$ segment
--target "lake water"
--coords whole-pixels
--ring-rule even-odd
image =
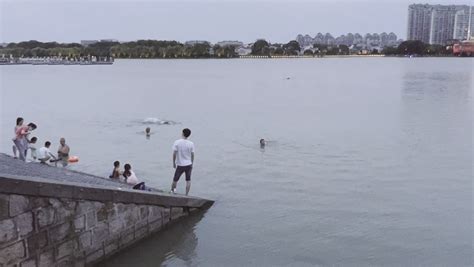
[[[56,148],[60,137],[65,136],[73,154],[80,157],[80,162],[70,168],[105,176],[110,174],[113,160],[131,164],[138,177],[151,186],[169,190],[173,173],[170,147],[184,127],[190,127],[196,147],[196,157],[191,194],[217,200],[207,213],[193,216],[108,261],[107,266],[271,266],[358,265],[467,266],[473,264],[473,100],[473,60],[461,58],[359,58],[353,59],[207,60],[117,60],[113,66],[1,66],[1,132],[0,151],[11,154],[11,140],[15,118],[21,116],[40,125],[35,134],[41,143],[50,139]],[[165,125],[142,123],[148,117],[150,121],[169,120],[178,124]],[[154,133],[148,141],[141,132],[149,125]],[[271,141],[263,151],[258,144],[260,137]],[[184,183],[181,179],[178,191],[184,193]]]

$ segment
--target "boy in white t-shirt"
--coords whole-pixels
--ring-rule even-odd
[[[182,130],[182,139],[176,140],[173,145],[173,166],[176,170],[174,176],[171,188],[171,192],[175,193],[176,187],[181,175],[185,172],[186,180],[186,196],[189,193],[191,185],[191,179],[192,167],[194,160],[194,151],[195,151],[193,142],[189,141],[188,138],[191,134],[191,130],[187,128]]]
[[[37,157],[37,149],[36,147],[37,137],[32,137],[29,142],[28,147],[28,148],[31,152],[31,158],[34,160],[32,161],[36,161]]]
[[[56,160],[56,158],[51,152],[49,148],[51,144],[51,142],[47,141],[46,143],[45,141],[45,146],[40,148],[38,151],[37,156],[39,161],[42,163],[46,164],[48,160],[52,159]]]

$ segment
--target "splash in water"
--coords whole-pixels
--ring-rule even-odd
[[[163,125],[174,125],[178,124],[177,122],[169,120],[164,120],[152,117],[150,117],[145,119],[141,122],[144,124],[148,124]]]

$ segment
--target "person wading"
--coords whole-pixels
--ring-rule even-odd
[[[181,175],[185,172],[186,182],[186,195],[188,195],[190,190],[191,184],[191,176],[194,159],[194,154],[195,150],[194,147],[194,143],[188,140],[188,139],[191,134],[191,130],[187,128],[182,130],[182,138],[174,142],[173,147],[173,168],[176,168],[171,188],[171,193],[176,193],[176,187]]]

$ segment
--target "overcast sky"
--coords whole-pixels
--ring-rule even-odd
[[[121,41],[145,39],[176,40],[180,41],[193,40],[208,40],[212,42],[223,40],[240,40],[248,43],[259,38],[264,38],[272,42],[286,42],[295,38],[300,33],[313,36],[319,32],[329,32],[336,35],[352,32],[367,33],[394,32],[401,38],[406,38],[407,8],[409,4],[419,2],[402,0],[348,0],[336,1],[322,0],[302,1],[298,0],[276,1],[265,0],[255,1],[237,1],[226,0],[214,1],[186,0],[163,1],[161,0],[123,1],[101,0],[103,1],[79,0],[46,1],[42,0],[27,1],[19,0],[0,0],[0,42],[15,42],[27,40],[75,42],[86,39],[117,39]],[[425,0],[421,3],[440,4],[473,4],[474,0]]]

